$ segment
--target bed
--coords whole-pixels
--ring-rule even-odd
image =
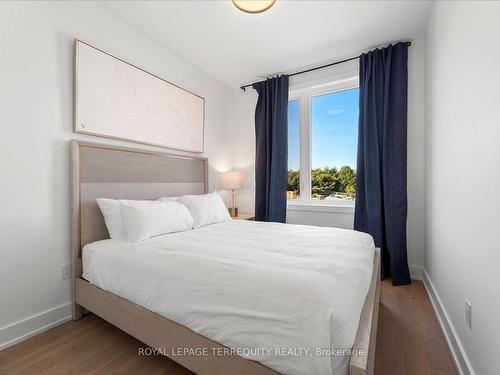
[[[195,230],[160,236],[135,244],[109,239],[102,216],[95,202],[96,197],[136,199],[156,199],[160,197],[187,194],[201,194],[207,191],[208,159],[200,157],[185,157],[126,148],[72,141],[73,190],[72,199],[74,288],[73,309],[74,320],[80,318],[84,309],[94,313],[198,374],[372,374],[373,368],[380,285],[379,280],[379,251],[374,249],[370,237],[356,232],[337,229],[242,221],[233,221],[211,225]],[[346,352],[333,356],[327,351],[333,349],[350,349],[359,355],[349,357]],[[327,252],[324,244],[332,244]]]

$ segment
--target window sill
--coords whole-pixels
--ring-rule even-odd
[[[298,201],[287,201],[287,211],[302,211],[319,212],[323,212],[345,214],[354,214],[354,202],[350,201],[343,203],[331,202],[326,202],[302,201],[296,200]]]

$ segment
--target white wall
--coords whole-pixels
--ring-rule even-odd
[[[499,373],[498,354],[500,338],[500,247],[497,242],[500,225],[500,70],[500,45],[498,41],[500,34],[500,2],[439,2],[435,4],[427,33],[426,76],[427,121],[426,138],[426,239],[425,268],[446,313],[458,344],[462,346],[476,374],[495,375]],[[472,304],[472,330],[465,325],[464,302],[467,298]]]
[[[243,172],[245,177],[245,187],[237,192],[237,204],[241,212],[254,213],[255,191],[255,125],[254,121],[255,107],[258,97],[255,90],[250,88],[243,92],[241,89],[233,89],[233,107],[232,130],[232,152],[233,168],[237,169]]]
[[[421,267],[424,263],[424,204],[424,147],[425,131],[424,100],[424,39],[423,35],[413,39],[409,52],[409,94],[408,123],[408,219],[407,223],[408,241],[408,256],[413,276],[421,276]],[[255,153],[254,124],[254,112],[257,96],[254,90],[250,89],[245,92],[239,89],[234,89],[233,141],[233,153],[234,167],[242,170],[246,177],[246,187],[238,193],[238,203],[241,211],[254,212],[254,157]],[[287,211],[287,221],[293,223],[334,226],[344,228],[352,228],[353,222],[353,209],[350,213],[344,209],[339,212],[326,212],[322,210],[307,210],[299,208]],[[290,85],[301,85],[309,78],[314,81],[321,76],[342,74],[346,70],[352,67],[339,66],[322,71],[313,77],[301,76],[300,81],[294,76],[291,80]]]
[[[206,154],[211,161],[210,177],[212,190],[217,184],[217,169],[229,169],[231,162],[230,133],[228,127],[232,90],[185,60],[112,15],[106,10],[92,3],[68,2],[43,3],[39,2],[0,2],[0,112],[1,132],[0,163],[2,210],[0,217],[0,346],[15,337],[69,316],[70,280],[60,281],[60,265],[70,261],[69,168],[69,140],[75,138],[107,143],[126,144],[72,133],[73,67],[73,39],[78,37],[206,98],[205,136]],[[15,323],[48,310],[48,312],[21,324]]]
[[[353,207],[325,207],[321,205],[313,206],[299,205],[288,206],[287,213],[287,223],[294,224],[304,224],[308,225],[332,227],[347,229],[353,229],[354,221]]]

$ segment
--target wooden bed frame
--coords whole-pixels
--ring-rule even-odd
[[[224,350],[224,346],[192,331],[186,327],[113,294],[92,285],[82,278],[82,263],[81,252],[83,245],[109,237],[103,219],[95,200],[96,197],[139,199],[156,199],[162,196],[206,193],[208,189],[208,159],[197,156],[182,156],[122,147],[76,141],[71,141],[72,167],[72,202],[71,206],[73,274],[73,320],[81,318],[83,309],[90,311],[153,348],[160,348],[166,356],[176,348],[208,349],[208,356],[168,356],[173,360],[197,374],[208,375],[238,374],[247,375],[279,375],[279,373],[257,362],[234,355],[222,356],[214,354],[213,350]],[[374,270],[369,291],[364,304],[353,348],[364,355],[353,356],[350,360],[350,375],[373,375],[380,290],[380,253],[377,248],[373,264]]]

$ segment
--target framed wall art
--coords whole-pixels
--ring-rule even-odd
[[[165,80],[80,40],[75,40],[75,111],[74,132],[88,134],[198,153],[203,152],[204,140],[204,98],[183,89]]]

